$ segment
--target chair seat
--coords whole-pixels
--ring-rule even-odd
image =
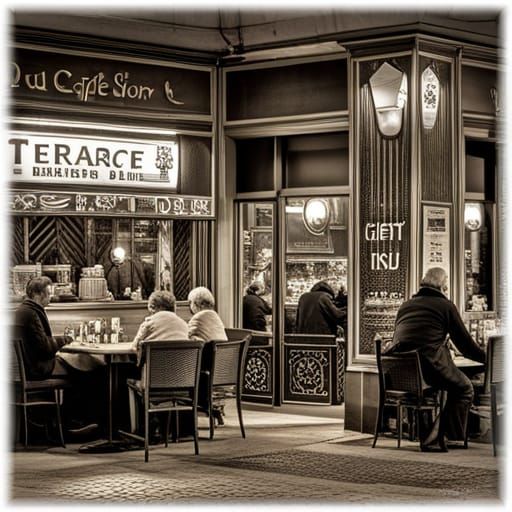
[[[26,391],[36,391],[52,389],[59,389],[71,386],[68,380],[64,379],[54,378],[56,379],[48,379],[39,381],[35,380],[26,382]]]

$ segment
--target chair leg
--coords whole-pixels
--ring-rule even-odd
[[[213,409],[212,400],[210,396],[208,406],[209,426],[209,436],[210,440],[212,440],[214,436],[214,426]]]
[[[145,458],[145,462],[148,462],[149,458],[149,417],[148,404],[144,404],[144,442]]]
[[[238,415],[241,433],[243,438],[245,439],[245,433],[242,414],[241,398],[239,389],[237,389],[236,399]]]
[[[376,418],[375,425],[374,437],[372,447],[373,449],[376,445],[376,441],[377,443],[378,436],[382,428],[382,424],[384,407],[384,403],[380,400],[377,414]]]
[[[175,412],[175,442],[178,443],[179,441],[179,412],[177,409]]]
[[[397,406],[397,424],[398,422],[397,429],[398,436],[397,443],[397,448],[400,448],[401,441],[402,435],[402,407],[399,402]]]
[[[23,406],[23,411],[24,431],[24,447],[27,448],[28,446],[28,414],[27,407]]]
[[[496,391],[495,387],[491,385],[491,430],[492,436],[493,452],[493,456],[497,456],[496,444],[497,438],[496,440],[497,432],[497,406]]]
[[[166,424],[165,435],[165,447],[168,447],[168,439],[169,435],[170,423],[171,411],[168,411]]]
[[[194,429],[194,445],[195,455],[199,455],[198,438],[198,430],[197,409],[197,405],[194,405],[193,409]]]
[[[59,390],[55,390],[56,410],[57,419],[57,423],[60,441],[61,442],[61,446],[65,448],[65,443],[63,434],[62,423],[60,407],[60,395]]]

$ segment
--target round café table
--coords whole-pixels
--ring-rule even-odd
[[[131,342],[109,343],[102,344],[77,342],[76,341],[63,346],[59,351],[70,353],[81,353],[99,355],[104,356],[108,375],[108,401],[107,430],[108,440],[101,440],[81,446],[79,451],[83,453],[105,453],[122,451],[126,449],[126,443],[118,440],[113,440],[113,418],[112,409],[114,390],[117,386],[117,380],[114,367],[117,362],[126,362],[127,356],[135,362],[136,354]]]

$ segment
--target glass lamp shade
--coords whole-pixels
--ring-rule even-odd
[[[422,78],[421,82],[422,86],[422,113],[423,127],[428,130],[433,128],[436,121],[439,103],[440,83],[438,78],[431,66],[428,66],[422,74]]]
[[[399,134],[402,126],[403,115],[403,111],[407,98],[407,77],[405,73],[392,66],[385,61],[374,74],[370,77],[369,81],[376,113],[378,128],[382,135],[386,137],[394,137]]]
[[[464,219],[465,227],[470,231],[478,231],[482,227],[483,215],[483,208],[482,204],[476,203],[466,203],[465,206]]]
[[[323,233],[329,224],[329,218],[330,214],[328,202],[323,199],[310,199],[304,204],[303,215],[304,223],[306,227],[312,234],[319,235]]]

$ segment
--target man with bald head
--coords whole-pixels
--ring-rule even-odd
[[[447,451],[445,435],[448,441],[464,440],[469,411],[474,395],[473,387],[470,380],[453,362],[447,343],[448,337],[465,357],[484,363],[487,355],[469,334],[455,305],[445,296],[448,286],[448,277],[444,269],[436,267],[428,270],[421,281],[419,291],[410,299],[404,302],[399,309],[395,322],[393,341],[385,350],[384,354],[397,354],[414,350],[418,351],[425,381],[434,388],[446,391],[447,395],[445,406],[428,434],[420,437],[422,451]]]

